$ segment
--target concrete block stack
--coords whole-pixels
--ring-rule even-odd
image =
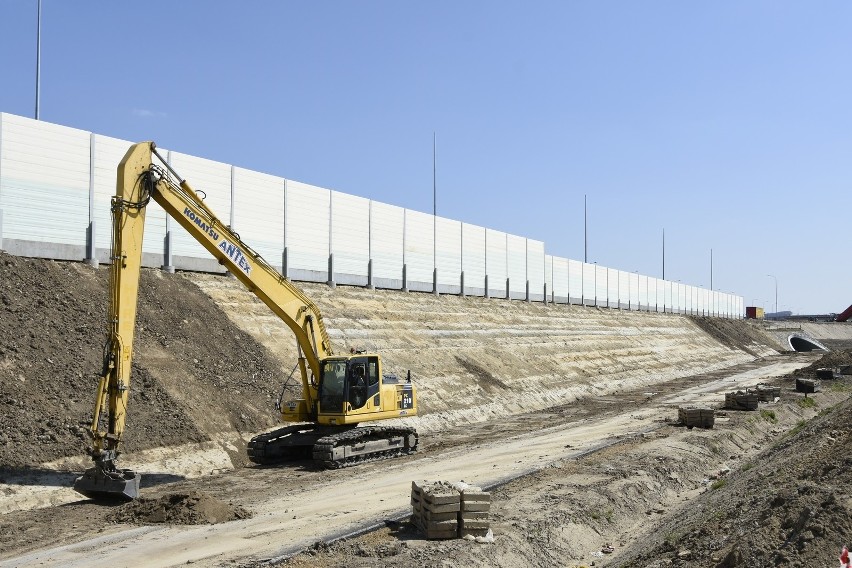
[[[485,537],[490,529],[489,515],[490,509],[490,493],[484,491],[479,487],[460,482],[453,485],[461,495],[459,518],[459,536],[463,538],[467,536],[480,537]]]
[[[715,413],[714,409],[707,407],[691,407],[679,407],[678,412],[679,422],[688,428],[697,427],[708,429],[713,428],[715,423]]]
[[[435,481],[413,481],[411,491],[412,521],[425,535],[427,539],[448,539],[468,536],[477,537],[485,537],[489,530],[490,494],[478,487],[459,482]]]
[[[795,378],[795,390],[798,392],[809,393],[813,393],[821,391],[821,383],[819,379]]]
[[[757,410],[759,401],[757,393],[749,392],[737,391],[725,394],[725,408],[733,410]]]
[[[839,369],[831,368],[818,368],[815,373],[817,379],[823,380],[827,380],[842,379],[843,375]]]
[[[762,383],[757,385],[755,391],[758,397],[759,402],[773,402],[781,396],[781,387],[768,385]]]

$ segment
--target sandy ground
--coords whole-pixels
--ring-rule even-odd
[[[780,376],[809,363],[814,357],[775,357],[733,369],[661,385],[656,393],[632,392],[551,411],[537,413],[515,420],[490,422],[426,443],[417,457],[338,471],[314,471],[304,465],[288,468],[246,468],[196,480],[158,486],[144,491],[151,496],[194,488],[252,511],[253,518],[209,526],[129,526],[96,520],[105,514],[101,506],[81,502],[53,513],[65,525],[77,526],[80,531],[70,544],[48,527],[30,526],[12,549],[4,550],[2,566],[38,565],[43,566],[172,566],[189,563],[204,566],[230,565],[289,556],[319,541],[327,541],[406,515],[412,479],[463,479],[489,488],[561,464],[615,443],[650,435],[676,416],[676,405],[688,403],[718,403],[724,392],[753,385],[768,378]],[[2,520],[7,527],[16,520],[13,513]]]
[[[362,348],[381,352],[387,372],[413,371],[421,414],[409,420],[421,434],[421,450],[414,456],[337,471],[321,471],[306,461],[276,468],[246,465],[246,440],[275,423],[273,405],[296,355],[292,335],[233,279],[210,275],[173,275],[143,271],[131,404],[121,465],[143,473],[142,500],[128,505],[104,505],[82,500],[69,489],[76,474],[88,466],[85,434],[101,354],[106,272],[82,265],[0,255],[0,478],[0,566],[253,566],[263,564],[358,566],[587,566],[629,561],[634,548],[645,566],[681,565],[697,558],[732,567],[775,556],[751,545],[698,541],[703,516],[688,514],[693,503],[701,503],[718,471],[736,471],[801,428],[800,421],[829,419],[828,410],[849,396],[842,380],[802,403],[785,375],[804,365],[811,374],[817,355],[779,355],[784,346],[758,323],[601,309],[315,285],[303,286],[321,309],[336,349]],[[465,541],[427,542],[406,521],[411,480],[428,478],[468,481],[493,489],[495,544],[473,547]],[[673,426],[678,404],[721,404],[723,392],[772,380],[784,387],[783,399],[758,413],[721,415],[714,430],[698,431]],[[815,542],[838,536],[824,527],[780,519],[777,526],[801,527],[795,552],[777,565],[804,567]],[[791,517],[803,513],[772,505],[762,505]],[[728,533],[721,523],[708,538]],[[809,474],[790,470],[790,476],[803,479]],[[724,515],[743,506],[734,500]]]

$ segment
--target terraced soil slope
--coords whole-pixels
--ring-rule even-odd
[[[387,371],[411,371],[419,390],[421,414],[415,422],[424,432],[565,403],[585,395],[611,392],[739,363],[775,351],[771,339],[763,339],[747,322],[696,322],[688,317],[423,294],[318,285],[303,286],[320,307],[338,351],[360,348],[381,352]],[[211,275],[168,275],[156,270],[145,270],[142,280],[131,400],[124,447],[127,454],[186,443],[219,445],[230,466],[242,463],[246,438],[275,424],[274,401],[296,357],[295,343],[288,329],[234,279]],[[7,469],[55,468],[60,458],[83,456],[104,340],[108,270],[75,263],[20,258],[0,253],[0,464]]]
[[[299,284],[320,308],[336,349],[342,352],[354,348],[380,352],[386,369],[401,375],[410,369],[419,393],[421,415],[416,421],[423,431],[435,431],[449,424],[474,422],[566,403],[583,396],[608,393],[728,366],[773,353],[781,347],[750,322],[701,318],[471,297],[446,296],[310,284]],[[209,275],[193,275],[193,279],[234,322],[285,361],[296,360],[295,343],[290,333],[265,306],[233,279]]]

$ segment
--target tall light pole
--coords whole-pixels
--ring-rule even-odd
[[[437,268],[436,253],[436,235],[437,209],[436,205],[437,201],[436,196],[437,195],[436,188],[436,134],[433,130],[433,293],[438,294]]]
[[[40,44],[41,20],[41,0],[38,0],[37,27],[37,50],[36,73],[35,111],[35,120],[39,120],[40,114],[40,51],[41,53]]]
[[[773,275],[769,274],[766,276],[774,278],[775,284],[775,311],[777,317],[778,309],[778,284],[777,277]]]
[[[587,242],[588,238],[587,225],[587,197],[584,193],[584,262],[587,263],[588,261],[588,249]]]

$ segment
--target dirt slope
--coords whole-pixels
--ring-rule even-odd
[[[0,419],[0,464],[4,469],[29,468],[64,456],[82,455],[88,442],[86,427],[90,421],[105,334],[108,269],[93,269],[84,264],[20,258],[0,252]],[[142,278],[131,399],[124,448],[127,453],[167,445],[205,441],[218,432],[256,432],[274,424],[273,401],[280,386],[281,364],[247,334],[231,325],[226,316],[188,279],[145,270]]]
[[[849,540],[852,533],[852,439],[848,421],[852,413],[852,400],[846,400],[835,408],[799,425],[727,481],[723,488],[708,493],[667,521],[660,530],[668,537],[650,543],[620,565],[656,567],[669,566],[693,566],[696,559],[719,568],[743,566],[809,567],[838,565],[837,559],[842,546],[852,544]],[[833,388],[847,390],[851,387],[845,382],[834,383]]]
[[[422,294],[305,284],[305,289],[322,309],[334,343],[342,352],[354,347],[381,351],[387,370],[402,373],[411,368],[421,394],[417,427],[425,431],[559,404],[580,398],[731,365],[773,352],[777,345],[742,322],[718,322],[667,315]],[[226,438],[223,448],[234,465],[241,463],[245,437],[275,425],[274,401],[296,357],[292,334],[251,294],[232,278],[202,274],[168,275],[158,270],[144,270],[141,285],[130,410],[123,445],[126,455],[146,449]],[[0,468],[35,468],[60,458],[83,455],[105,335],[107,267],[95,269],[83,264],[14,257],[0,252],[0,403]]]
[[[473,297],[424,294],[300,283],[305,291],[320,308],[336,349],[360,348],[380,352],[386,369],[401,374],[410,368],[419,393],[420,416],[411,421],[423,432],[438,431],[450,425],[476,422],[553,406],[588,396],[595,396],[725,367],[775,353],[781,346],[745,321],[716,321],[711,319]],[[286,360],[295,360],[295,346],[291,334],[270,312],[235,280],[201,274],[192,277],[239,326]]]

